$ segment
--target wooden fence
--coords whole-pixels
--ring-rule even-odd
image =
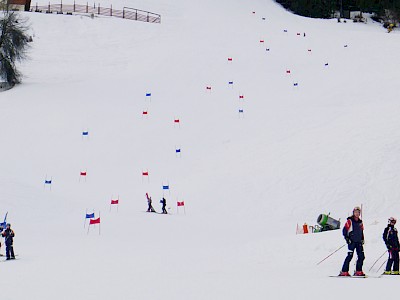
[[[68,14],[79,13],[109,16],[127,19],[152,23],[161,23],[161,15],[150,12],[128,7],[124,7],[123,10],[117,10],[112,8],[112,4],[110,8],[106,8],[94,5],[90,5],[69,4],[71,5],[63,4],[50,4],[43,6],[34,5],[36,6],[31,6],[30,11],[33,12],[42,12],[47,13]]]

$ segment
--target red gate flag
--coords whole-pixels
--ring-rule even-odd
[[[232,58],[228,58],[228,61],[232,61],[233,59]]]
[[[147,115],[149,113],[147,111],[143,111],[143,115]]]
[[[119,202],[118,198],[117,200],[111,200],[111,204],[118,204]]]
[[[290,70],[286,70],[286,73],[289,74],[292,72]]]
[[[148,176],[150,174],[147,172],[142,172],[142,176]]]
[[[179,119],[175,119],[174,121],[175,123],[179,123],[181,121]]]
[[[82,176],[86,176],[87,174],[86,170],[85,172],[80,172],[81,177]]]
[[[207,86],[206,88],[207,90],[211,90],[211,86]]]
[[[89,224],[91,225],[96,224],[100,224],[100,217],[96,219],[90,219],[90,223]]]
[[[260,40],[260,43],[264,43],[264,40]]]
[[[244,99],[244,95],[239,95],[239,99]]]
[[[177,205],[178,206],[184,206],[184,201],[179,202],[178,200]]]

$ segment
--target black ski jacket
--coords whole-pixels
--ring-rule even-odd
[[[7,228],[7,229],[3,231],[2,235],[5,239],[5,243],[9,245],[11,245],[13,242],[13,237],[15,236],[14,232],[11,228]]]
[[[396,228],[392,225],[389,224],[385,229],[383,235],[383,239],[385,243],[389,250],[393,249],[394,250],[399,250],[399,245],[398,232]]]

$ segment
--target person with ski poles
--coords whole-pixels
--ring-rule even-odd
[[[388,220],[388,224],[384,231],[383,235],[383,239],[387,247],[389,256],[384,273],[386,275],[399,275],[399,250],[400,248],[397,229],[394,227],[396,223],[396,219],[391,216]],[[391,272],[392,266],[393,264],[393,269]]]
[[[364,244],[364,228],[363,223],[360,217],[361,213],[361,209],[357,205],[353,210],[352,216],[348,217],[346,222],[343,228],[343,235],[348,245],[348,253],[343,264],[342,269],[339,276],[350,276],[349,271],[350,263],[353,257],[354,251],[356,251],[358,258],[356,264],[356,270],[353,276],[366,276],[362,270],[363,262],[365,258],[363,246]]]
[[[13,239],[15,235],[14,231],[11,228],[11,224],[9,223],[7,223],[6,228],[2,233],[2,235],[5,239],[6,251],[6,260],[15,259],[14,251],[13,246]]]
[[[148,202],[148,208],[147,212],[155,212],[154,208],[152,206],[152,200],[150,196],[149,197],[148,193],[146,193],[146,197]]]
[[[166,198],[165,200],[164,196],[160,202],[162,203],[162,214],[167,214],[166,205]]]

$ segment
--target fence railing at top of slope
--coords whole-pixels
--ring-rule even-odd
[[[111,4],[110,8],[106,8],[99,6],[93,5],[80,5],[75,3],[73,4],[50,4],[42,6],[31,6],[30,12],[39,12],[63,14],[82,13],[115,17],[127,19],[152,23],[161,23],[161,15],[150,12],[137,9],[133,8],[125,7],[121,10],[113,9]]]

